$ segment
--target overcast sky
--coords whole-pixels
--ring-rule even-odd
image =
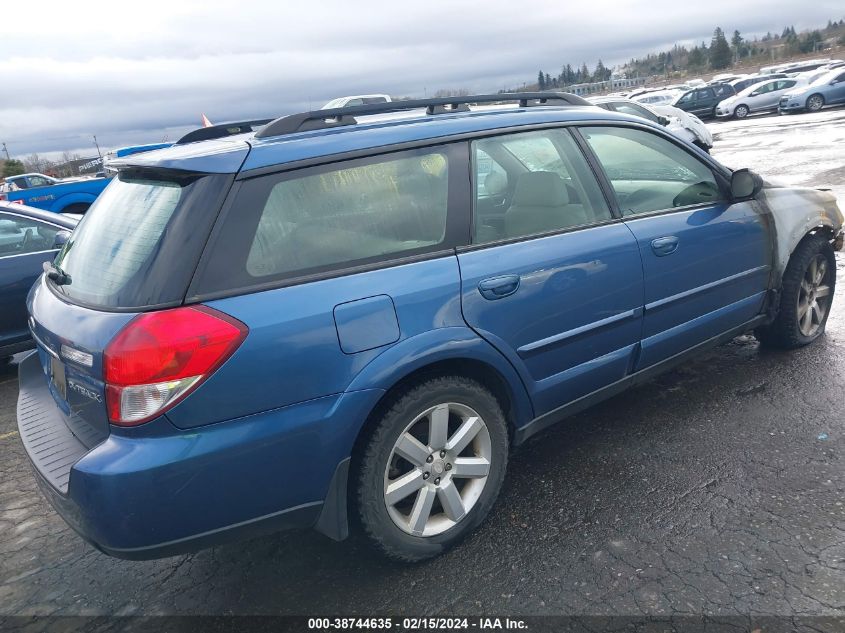
[[[175,138],[199,124],[203,112],[214,122],[275,115],[317,107],[335,96],[376,92],[421,97],[442,88],[461,87],[477,92],[491,92],[535,79],[538,69],[557,74],[562,63],[594,65],[600,57],[608,66],[673,45],[709,39],[715,26],[748,34],[778,31],[791,23],[798,29],[825,25],[829,19],[843,17],[841,0],[763,0],[688,2],[677,0],[564,2],[560,0],[513,1],[509,0],[408,2],[404,0],[313,0],[306,2],[287,0],[145,0],[141,2],[38,0],[25,11],[6,12],[0,44],[0,136],[13,156],[70,151],[96,156],[91,137],[95,133],[103,149]]]

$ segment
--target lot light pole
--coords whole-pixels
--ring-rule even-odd
[[[5,142],[2,143],[3,150],[6,156],[6,160],[11,160],[10,155]]]

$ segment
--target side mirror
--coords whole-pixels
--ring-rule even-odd
[[[731,195],[734,200],[743,200],[755,197],[763,187],[763,182],[761,177],[747,168],[743,168],[733,172],[730,185]]]
[[[69,240],[71,236],[71,232],[67,230],[62,230],[57,232],[54,239],[53,248],[58,249],[62,247]]]
[[[670,121],[667,117],[661,115],[659,116],[658,117],[658,122],[661,126],[665,126],[664,127],[669,125]]]
[[[759,95],[760,93],[757,91],[752,91],[749,95],[750,97],[754,97]]]

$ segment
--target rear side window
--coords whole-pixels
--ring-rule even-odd
[[[599,187],[583,155],[568,130],[549,130],[492,137],[472,142],[476,189],[473,224],[473,244],[480,244],[530,236],[598,223],[612,218]],[[491,187],[490,181],[493,174],[501,195],[494,197],[485,195]],[[492,170],[487,164],[492,160],[501,172]]]
[[[237,288],[254,287],[289,279],[347,270],[360,266],[451,248],[447,210],[450,191],[461,174],[466,182],[466,168],[460,173],[460,161],[453,160],[452,155],[461,150],[453,145],[439,148],[412,150],[255,178],[244,182],[209,249],[199,275],[198,287],[201,295]]]
[[[127,309],[178,304],[183,300],[190,279],[223,197],[231,182],[231,177],[222,175],[205,176],[135,170],[120,173],[103,192],[85,215],[70,239],[57,256],[56,265],[71,277],[70,283],[54,287],[70,299],[93,307]]]

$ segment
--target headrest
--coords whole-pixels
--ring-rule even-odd
[[[538,206],[557,207],[567,205],[569,201],[568,191],[564,182],[560,176],[554,172],[538,171],[536,172],[527,172],[520,175],[517,181],[512,206]]]

